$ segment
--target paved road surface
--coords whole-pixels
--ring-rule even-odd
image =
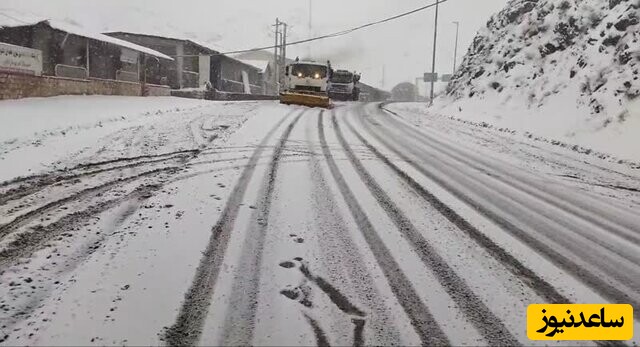
[[[102,139],[65,170],[10,180],[0,185],[0,340],[4,344],[129,344],[392,345],[531,345],[524,332],[526,306],[531,303],[629,303],[640,309],[640,174],[634,169],[478,127],[444,118],[430,117],[428,126],[416,127],[400,113],[386,111],[382,105],[350,103],[328,110],[283,106],[256,102],[246,122],[211,114],[180,116],[168,123],[154,123],[122,129]]]

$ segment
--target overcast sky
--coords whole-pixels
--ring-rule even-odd
[[[289,42],[308,37],[309,2],[312,1],[312,36],[338,31],[420,7],[435,0],[203,0],[54,0],[1,0],[0,8],[12,8],[76,22],[90,29],[102,31],[134,31],[194,38],[218,45],[220,49],[233,50],[273,44],[272,25],[277,17],[290,24]],[[389,89],[399,82],[413,81],[431,66],[431,50],[433,46],[434,11],[430,9],[398,20],[345,36],[314,43],[311,52],[317,58],[330,58],[334,66],[362,72],[364,82],[381,87],[383,66],[385,71],[384,88]],[[440,5],[438,48],[436,64],[439,73],[450,73],[453,67],[455,26],[452,21],[460,21],[459,62],[478,29],[485,24],[491,15],[504,7],[508,0],[449,0]],[[304,56],[308,50],[307,46],[289,47],[288,57]]]

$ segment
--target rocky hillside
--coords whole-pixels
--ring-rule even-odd
[[[530,112],[540,110],[547,112],[560,111],[553,117],[562,117],[567,112],[579,113],[590,124],[592,129],[606,127],[615,122],[623,123],[630,115],[629,105],[640,99],[640,83],[638,79],[640,66],[640,0],[511,0],[505,9],[493,16],[479,32],[468,51],[461,66],[447,88],[448,102],[468,106],[490,100],[497,105],[510,105],[512,109],[522,107]],[[463,108],[456,106],[456,111]]]

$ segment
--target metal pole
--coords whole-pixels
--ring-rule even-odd
[[[89,47],[89,39],[86,39],[86,53],[85,51],[86,57],[86,78],[88,79],[90,78],[89,63],[89,54],[90,56]]]
[[[287,27],[288,25],[286,23],[282,22],[283,28],[281,39],[281,57],[280,55],[281,66],[285,67],[286,63],[286,44],[287,38],[286,40],[287,34]]]
[[[437,40],[437,30],[438,18],[439,4],[439,0],[436,0],[435,15],[434,37],[433,44],[432,68],[431,72],[433,77],[434,76],[435,76],[435,67]],[[431,84],[430,101],[430,105],[433,105],[434,94],[435,80],[436,79],[432,78]]]
[[[144,53],[142,53],[142,63],[144,64],[143,69],[143,81],[141,85],[141,95],[144,96],[146,87],[147,79],[147,55]]]
[[[456,25],[456,37],[455,41],[454,58],[453,69],[452,74],[455,74],[457,63],[457,58],[458,40],[459,26],[459,22],[457,21],[452,22]]]
[[[308,37],[311,38],[312,36],[312,0],[309,0],[309,7],[308,26]],[[312,60],[311,57],[311,47],[312,43],[309,43],[308,46],[308,60]]]
[[[279,49],[278,62],[278,75],[279,77],[278,82],[280,85],[282,77],[284,76],[283,61],[282,56],[283,58],[283,49],[284,35],[281,29],[278,36],[279,38],[279,44],[278,51]],[[281,28],[283,27],[285,23],[281,22],[280,21]]]
[[[275,31],[275,37],[274,58],[274,86],[276,94],[280,93],[279,92],[279,69],[278,52],[279,30],[280,23],[278,18],[276,18]]]

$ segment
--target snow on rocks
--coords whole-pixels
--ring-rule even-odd
[[[438,100],[437,108],[447,115],[504,126],[523,131],[527,131],[608,152],[630,159],[639,160],[637,136],[640,122],[632,116],[631,105],[640,95],[639,69],[640,65],[640,0],[601,1],[597,0],[512,0],[504,10],[492,17],[476,36],[463,62],[447,88],[447,94]]]

